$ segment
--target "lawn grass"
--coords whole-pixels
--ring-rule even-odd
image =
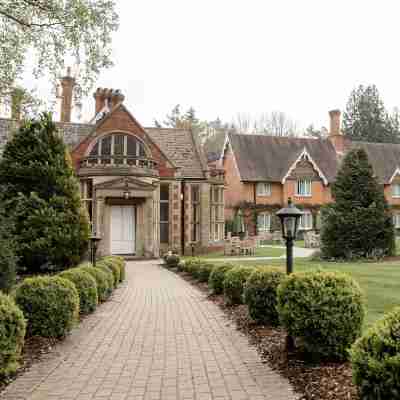
[[[279,247],[258,247],[256,249],[254,257],[275,257],[279,257],[285,254],[285,248]],[[201,255],[202,258],[221,258],[225,257],[224,261],[229,260],[230,256],[224,256],[223,250],[220,251],[208,253],[204,255]],[[248,256],[244,255],[242,256],[232,256],[232,258],[241,257],[245,258],[249,257],[253,257],[254,256]]]
[[[386,312],[390,311],[394,306],[400,306],[400,262],[363,262],[341,263],[314,261],[307,259],[298,258],[294,260],[294,271],[302,271],[318,268],[329,271],[341,271],[350,274],[360,285],[366,294],[367,306],[367,312],[365,324],[366,329]],[[285,269],[286,263],[285,259],[263,261],[259,260],[235,262],[235,264],[246,265],[270,265],[279,266]]]

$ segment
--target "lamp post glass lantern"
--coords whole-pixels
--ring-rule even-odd
[[[298,227],[300,218],[303,213],[293,205],[291,198],[288,198],[288,206],[279,210],[276,214],[280,219],[282,228],[282,235],[286,242],[287,258],[286,256],[287,264],[287,274],[293,273],[293,243],[296,237]]]
[[[101,239],[101,237],[97,236],[96,233],[93,233],[90,237],[90,248],[91,262],[94,267],[96,266],[96,255],[98,244],[98,243]]]

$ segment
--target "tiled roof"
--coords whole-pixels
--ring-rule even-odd
[[[264,135],[242,134],[229,134],[229,138],[235,157],[242,181],[262,181],[281,182],[287,173],[289,169],[305,149],[329,182],[333,181],[336,175],[337,169],[337,157],[334,147],[328,139],[317,139],[282,137],[277,137]]]
[[[204,171],[207,168],[203,153],[194,136],[190,130],[169,128],[144,128],[151,138],[179,168],[183,178],[205,178]]]

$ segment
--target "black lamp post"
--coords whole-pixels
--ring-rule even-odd
[[[303,213],[292,204],[291,197],[288,200],[288,206],[279,210],[276,214],[280,219],[282,227],[282,235],[286,242],[286,262],[287,276],[293,272],[293,243],[295,239],[299,223],[300,218]],[[288,352],[292,352],[294,349],[294,342],[293,337],[287,334],[286,341],[286,348]]]
[[[288,206],[279,210],[276,214],[280,219],[282,228],[282,235],[286,242],[287,258],[286,256],[287,264],[287,275],[291,274],[293,271],[293,243],[296,237],[298,227],[300,218],[303,213],[292,204],[291,197],[288,200]]]
[[[98,243],[101,239],[101,237],[97,236],[94,232],[90,237],[90,244],[91,258],[91,262],[94,267],[96,266],[96,255],[98,244]]]

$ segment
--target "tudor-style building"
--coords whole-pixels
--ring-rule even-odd
[[[303,213],[300,222],[300,231],[320,230],[320,207],[332,201],[331,186],[335,179],[343,155],[351,148],[360,147],[365,150],[375,173],[384,191],[388,203],[392,207],[395,227],[400,229],[400,144],[392,144],[353,142],[344,137],[340,129],[340,110],[334,110],[330,113],[330,129],[328,137],[319,139],[307,138],[277,137],[262,135],[238,134],[227,134],[218,166],[225,170],[226,187],[225,196],[225,215],[227,220],[232,219],[239,207],[245,214],[247,228],[250,234],[256,234],[278,230],[280,226],[275,214],[277,210],[285,205],[290,196]]]
[[[67,75],[62,81],[61,121],[58,127],[69,147],[75,170],[81,184],[81,196],[90,217],[93,232],[100,237],[99,254],[118,254],[142,257],[157,257],[169,250],[191,253],[193,247],[198,254],[217,246],[224,236],[224,174],[222,170],[208,168],[205,158],[194,134],[187,129],[170,129],[144,128],[124,105],[124,97],[119,91],[99,88],[95,93],[95,111],[93,120],[87,124],[70,123],[72,93],[74,85],[74,79]],[[19,122],[12,119],[0,119],[0,149]]]

